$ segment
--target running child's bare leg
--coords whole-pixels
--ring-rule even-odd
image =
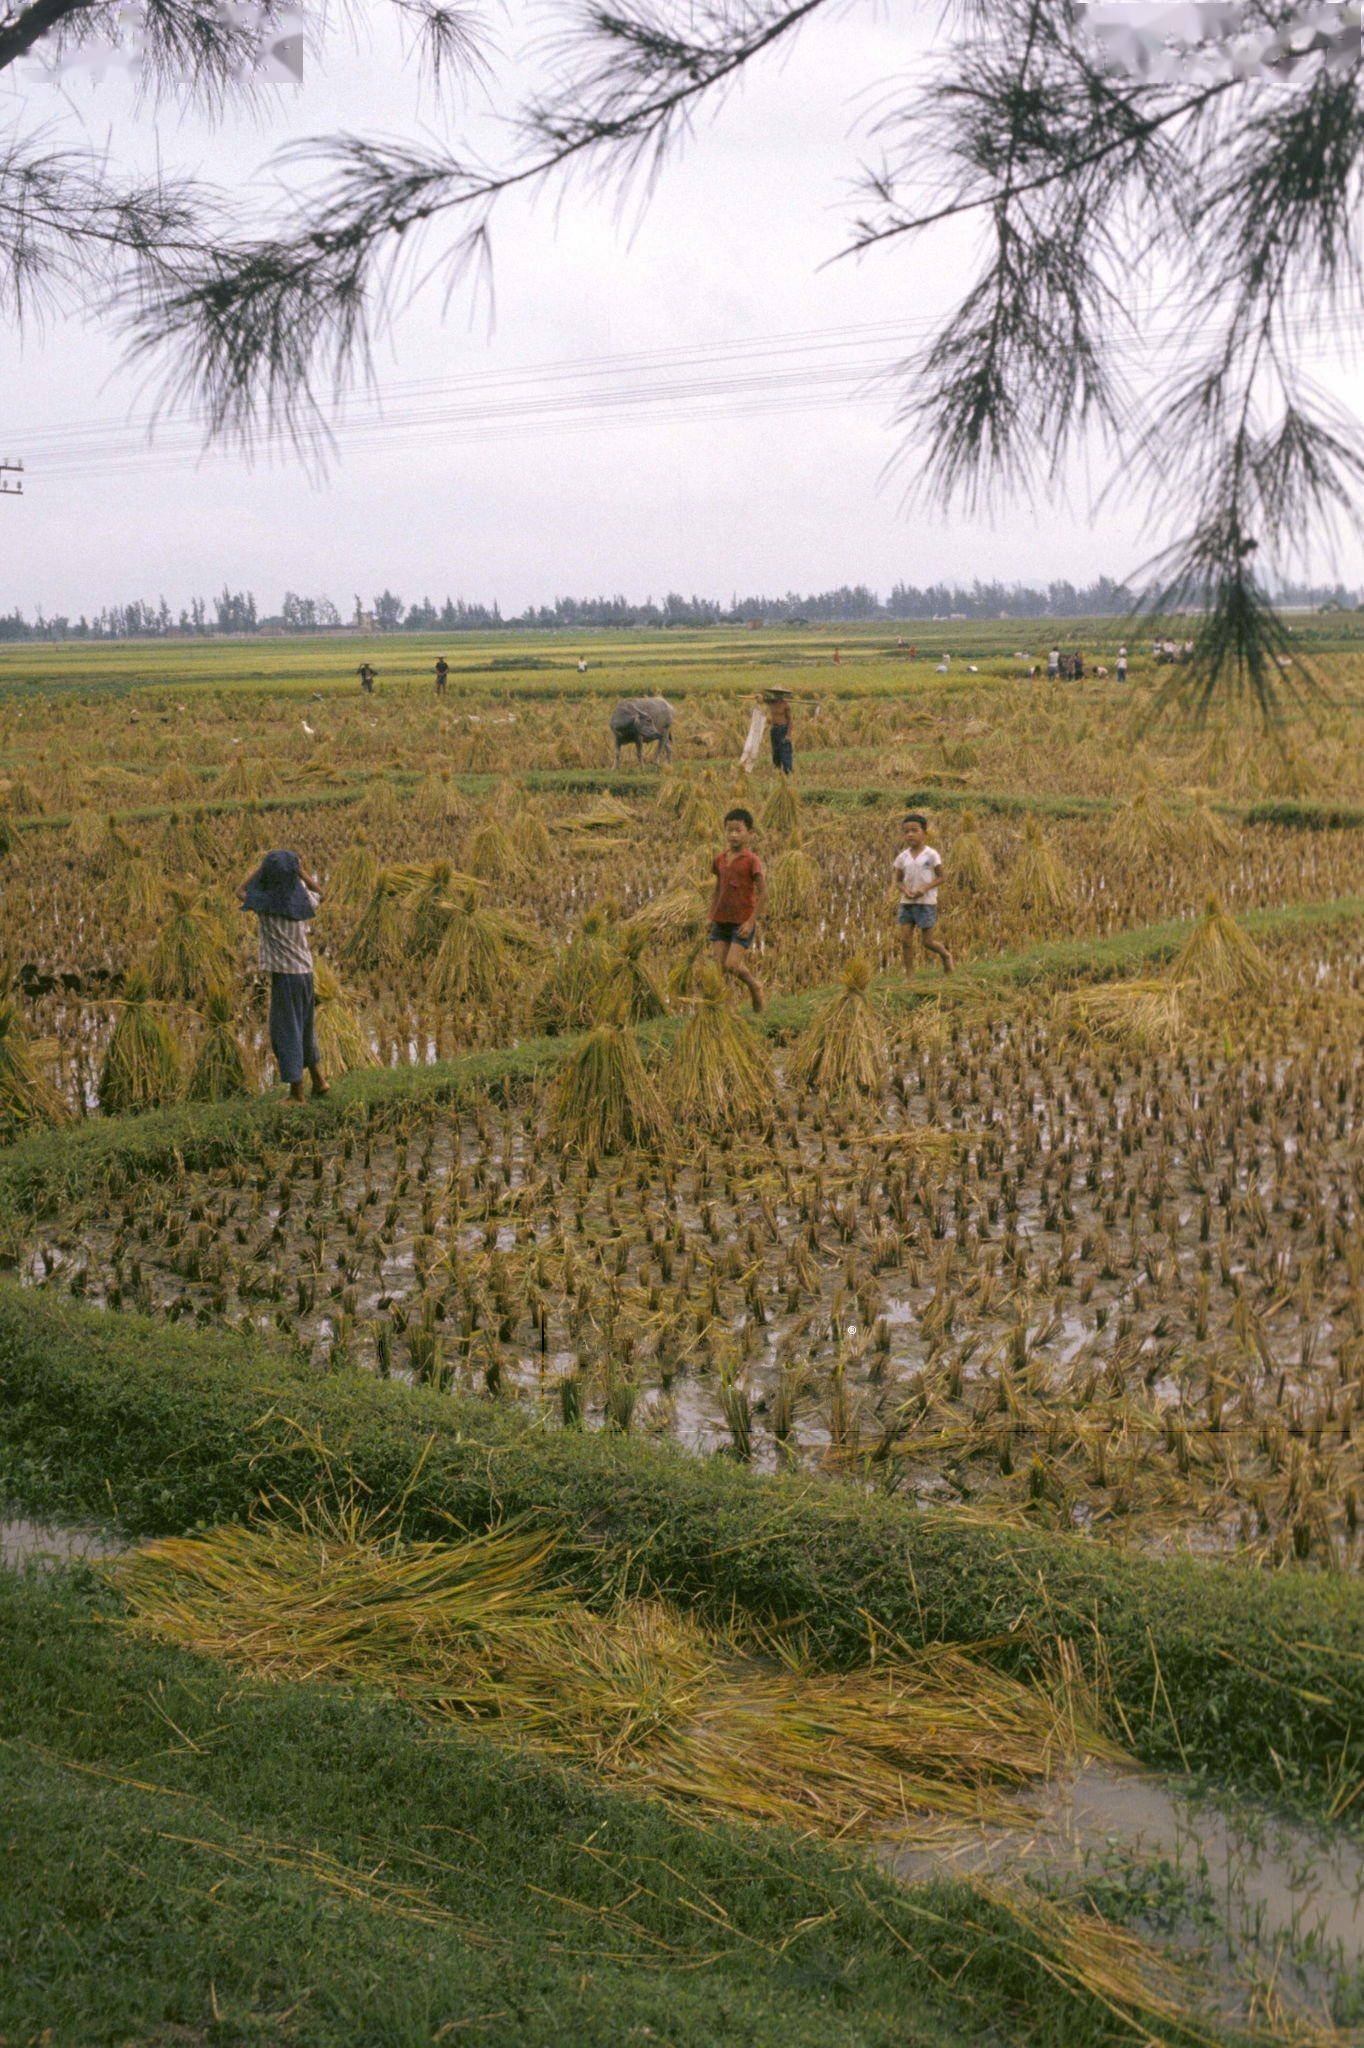
[[[764,993],[762,985],[748,967],[745,950],[736,943],[730,943],[724,963],[725,971],[743,983],[748,990],[754,1012],[761,1012],[764,1006]]]
[[[924,950],[938,959],[945,974],[953,971],[954,965],[953,955],[945,945],[931,936],[928,930],[924,929],[921,934]]]
[[[914,938],[915,927],[903,924],[899,929],[900,950],[903,970],[907,977],[912,976],[916,970]]]

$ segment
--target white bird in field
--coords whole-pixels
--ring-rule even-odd
[[[947,673],[949,668],[949,658],[945,655],[938,665],[935,672],[941,674]]]
[[[979,672],[978,665],[974,664],[968,664],[968,668],[969,672],[974,674]]]
[[[303,730],[310,738],[316,736],[314,728],[310,725],[306,719],[301,719],[301,725]]]

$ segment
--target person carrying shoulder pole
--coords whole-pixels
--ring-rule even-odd
[[[763,703],[768,709],[772,763],[782,774],[790,775],[793,771],[792,716],[790,694],[784,690],[775,689],[764,692]]]

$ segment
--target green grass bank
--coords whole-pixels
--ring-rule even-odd
[[[82,1574],[39,1579],[0,1572],[6,1683],[0,1698],[0,1806],[5,1844],[22,1860],[23,1882],[0,1887],[0,2040],[57,2047],[428,2048],[433,2042],[474,2041],[490,2048],[612,2048],[645,2041],[680,2048],[959,2048],[988,2039],[1044,2048],[1104,2048],[1153,2038],[1139,2013],[1087,1986],[1063,1943],[965,1886],[937,1882],[905,1891],[859,1859],[767,1830],[687,1824],[660,1804],[604,1791],[583,1777],[417,1721],[380,1697],[305,1684],[251,1685],[206,1659],[131,1640],[117,1629],[117,1600]],[[1158,2027],[1171,2046],[1229,2039],[1191,2022]]]
[[[298,1499],[344,1476],[376,1503],[393,1504],[413,1537],[527,1513],[563,1531],[562,1561],[583,1588],[634,1581],[715,1615],[801,1623],[818,1653],[834,1663],[862,1656],[869,1624],[904,1638],[971,1644],[1012,1673],[1038,1671],[1061,1638],[1111,1699],[1115,1726],[1143,1760],[1233,1779],[1244,1789],[1287,1793],[1326,1812],[1343,1808],[1364,1776],[1364,1589],[1348,1577],[1293,1569],[1275,1574],[1205,1560],[1129,1555],[1077,1536],[1007,1529],[874,1496],[850,1484],[791,1475],[775,1478],[619,1436],[560,1431],[511,1404],[469,1401],[354,1374],[327,1376],[230,1334],[192,1334],[124,1313],[103,1312],[0,1284],[0,1490],[35,1514],[116,1520],[132,1534],[170,1533],[249,1515],[264,1494]]]

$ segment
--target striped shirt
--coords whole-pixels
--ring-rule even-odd
[[[258,965],[262,972],[285,974],[307,974],[313,972],[313,961],[308,938],[307,924],[304,920],[286,919],[258,913],[259,937]],[[316,908],[319,899],[309,891],[310,900]]]

